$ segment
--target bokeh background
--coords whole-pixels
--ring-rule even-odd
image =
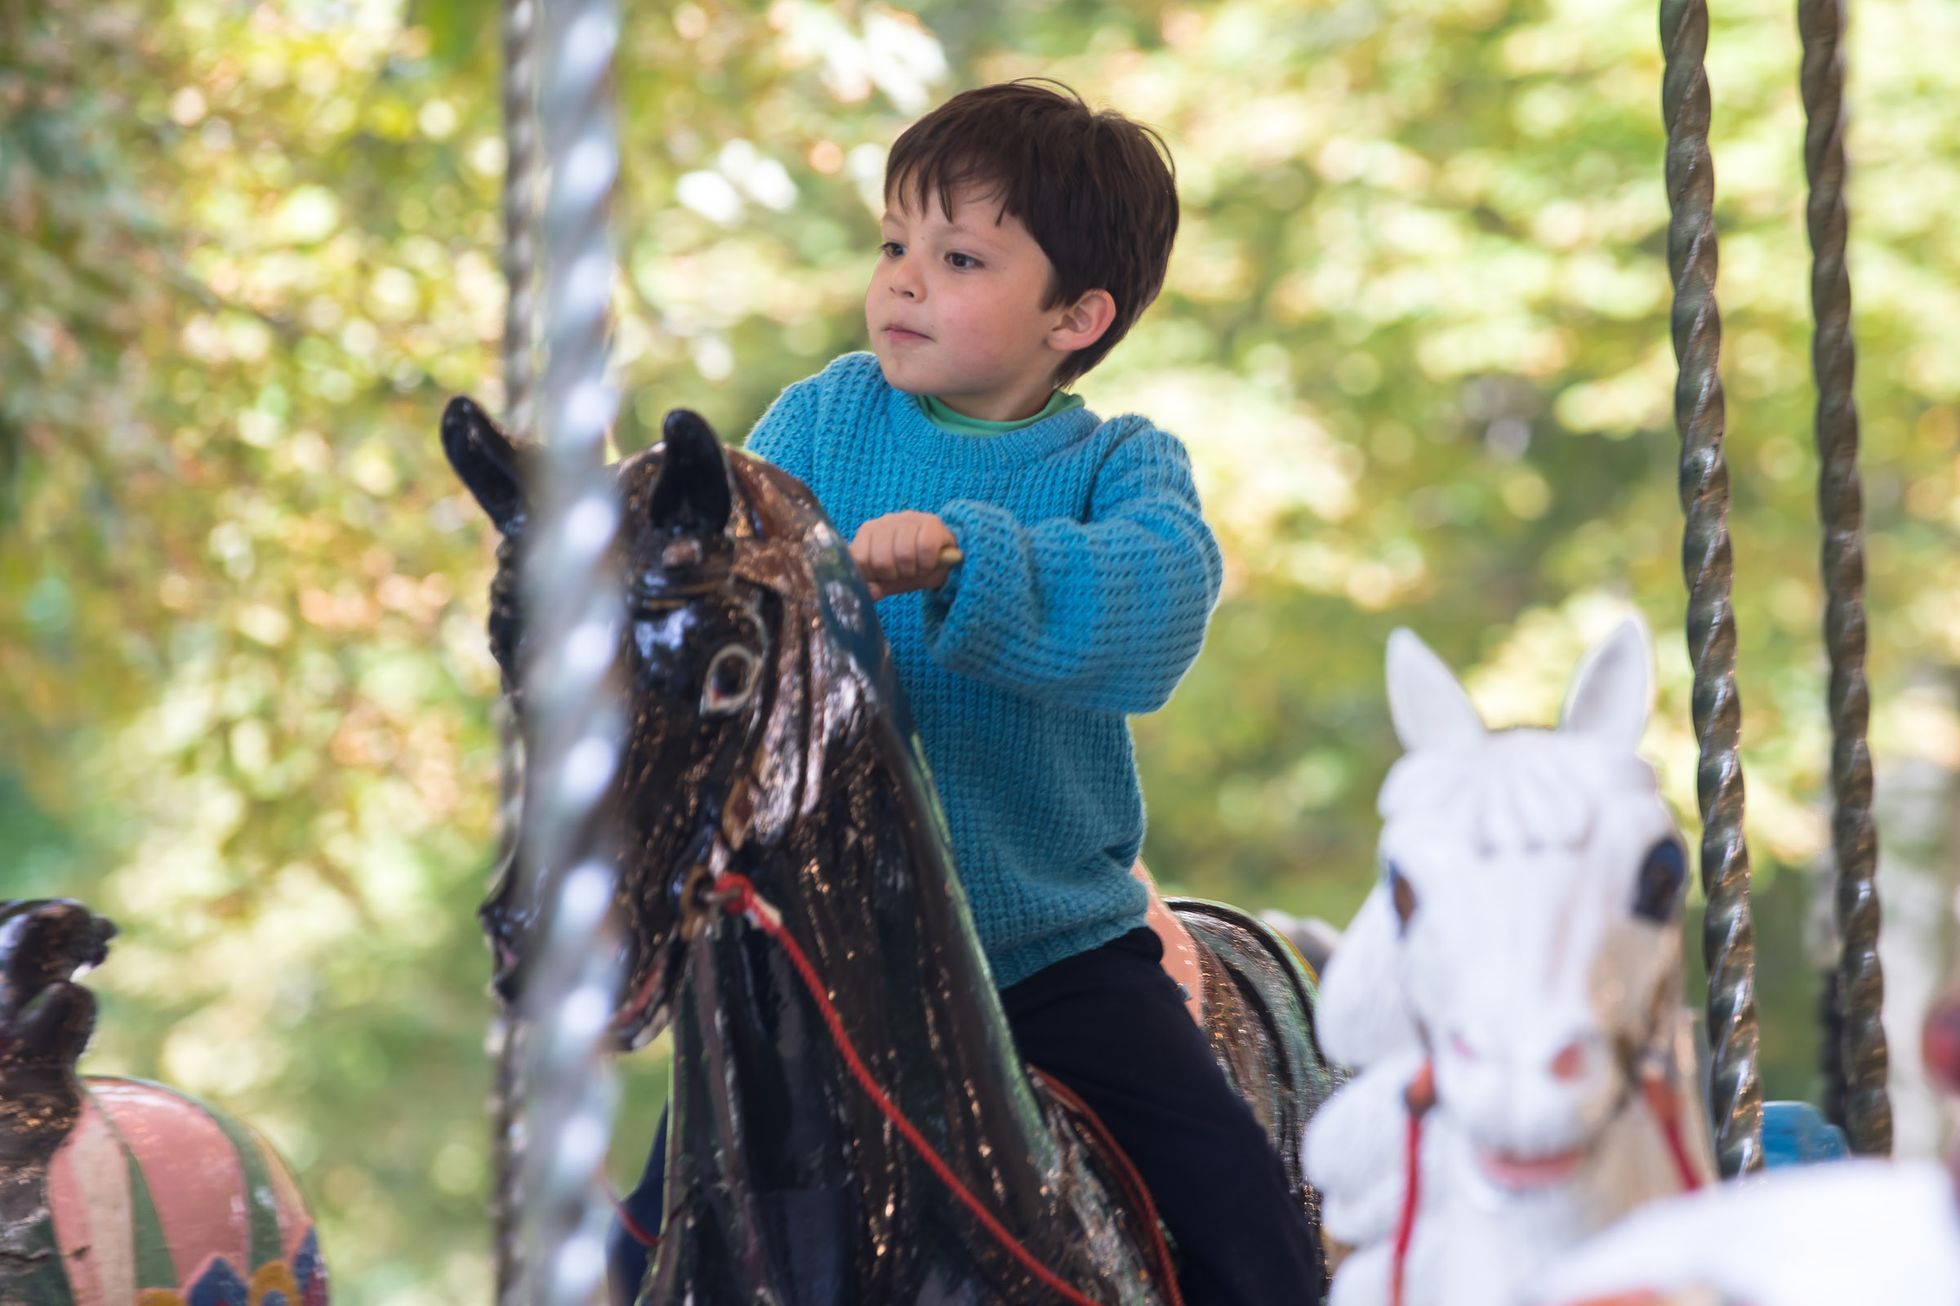
[[[0,8],[0,896],[80,895],[126,929],[95,983],[105,1008],[89,1066],[162,1077],[259,1123],[290,1157],[317,1202],[342,1301],[370,1306],[487,1299],[486,957],[472,918],[493,850],[495,676],[482,637],[491,537],[439,457],[436,414],[457,391],[500,404],[498,9],[483,0],[20,0]],[[1657,18],[1633,0],[943,0],[906,8],[846,0],[688,0],[625,7],[618,91],[626,134],[615,362],[626,398],[617,445],[642,447],[669,404],[695,406],[737,441],[782,386],[861,345],[883,153],[905,123],[957,88],[1016,75],[1049,74],[1160,129],[1177,157],[1185,220],[1162,300],[1082,389],[1099,412],[1145,411],[1190,443],[1231,570],[1207,649],[1168,710],[1137,723],[1152,826],[1147,856],[1167,887],[1345,922],[1372,878],[1373,792],[1394,753],[1379,675],[1386,633],[1410,624],[1457,666],[1493,722],[1548,723],[1581,648],[1633,607],[1658,631],[1661,702],[1647,745],[1687,826],[1695,826],[1668,343]],[[1915,1011],[1946,968],[1953,914],[1960,752],[1960,226],[1960,10],[1946,0],[1861,4],[1853,28],[1853,254],[1870,542],[1871,663],[1901,1148],[1930,1150],[1943,1125],[1916,1078]],[[1719,4],[1711,44],[1746,764],[1769,1093],[1813,1096],[1828,755],[1813,484],[1797,41],[1788,0]],[[635,1168],[662,1091],[658,1046],[630,1067],[616,1169]]]

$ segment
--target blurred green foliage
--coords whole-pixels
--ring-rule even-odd
[[[461,0],[99,0],[88,6],[21,0],[0,18],[0,896],[71,892],[121,921],[92,1065],[164,1077],[260,1123],[305,1177],[347,1302],[449,1302],[486,1296],[485,957],[471,913],[490,857],[496,769],[482,613],[490,540],[438,455],[436,413],[465,389],[494,405],[502,313],[497,8]],[[1458,666],[1495,722],[1549,721],[1576,654],[1632,603],[1660,632],[1662,699],[1648,747],[1690,826],[1694,759],[1682,641],[1655,15],[1631,0],[930,1],[914,11],[833,0],[627,6],[617,86],[627,134],[617,349],[624,449],[644,444],[667,406],[686,402],[737,439],[782,386],[857,346],[884,149],[902,125],[953,88],[1046,73],[1160,128],[1176,153],[1186,216],[1164,298],[1082,390],[1100,412],[1147,411],[1191,444],[1231,571],[1209,646],[1169,710],[1137,724],[1153,826],[1148,856],[1167,887],[1344,920],[1371,881],[1372,793],[1393,754],[1378,672],[1386,632],[1409,623]],[[1750,830],[1763,879],[1763,973],[1771,1092],[1806,1093],[1815,1043],[1803,919],[1827,829],[1796,46],[1786,2],[1724,4],[1711,39]],[[1879,766],[1955,768],[1952,669],[1960,650],[1960,350],[1960,119],[1960,10],[1935,0],[1861,9],[1853,41],[1854,226]],[[616,1168],[634,1169],[661,1092],[657,1052],[632,1073]]]

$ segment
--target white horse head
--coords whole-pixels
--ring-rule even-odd
[[[1575,675],[1557,730],[1488,731],[1451,672],[1415,635],[1398,630],[1388,644],[1388,699],[1405,752],[1381,788],[1380,882],[1331,960],[1322,994],[1322,1042],[1363,1069],[1347,1092],[1379,1096],[1400,1086],[1367,1069],[1429,1065],[1435,1093],[1416,1234],[1424,1267],[1412,1270],[1410,1301],[1508,1302],[1543,1260],[1638,1203],[1676,1188],[1680,1176],[1666,1140],[1671,1129],[1701,1176],[1709,1169],[1700,1127],[1680,1128],[1700,1113],[1682,1063],[1691,1057],[1681,1008],[1680,919],[1687,855],[1650,768],[1635,755],[1651,702],[1651,650],[1644,627],[1630,620],[1592,651]],[[1364,1140],[1332,1136],[1341,1119],[1381,1121],[1380,1104],[1342,1103],[1338,1094],[1308,1137],[1308,1170],[1326,1197],[1330,1230],[1347,1214],[1364,1244],[1382,1237],[1381,1144],[1366,1166],[1356,1162]],[[1678,1092],[1664,1124],[1647,1111],[1640,1078],[1657,1070]],[[1385,1268],[1378,1246],[1355,1267],[1372,1280]],[[1347,1181],[1367,1171],[1376,1176],[1365,1196]],[[1374,1292],[1336,1293],[1340,1302],[1376,1300]]]
[[[1380,859],[1388,897],[1397,917],[1401,979],[1432,1060],[1438,1102],[1465,1135],[1489,1180],[1511,1190],[1569,1179],[1634,1089],[1640,1053],[1661,1054],[1682,992],[1679,917],[1686,872],[1685,849],[1650,768],[1634,754],[1648,714],[1650,653],[1644,629],[1629,621],[1591,654],[1576,675],[1558,729],[1487,732],[1451,673],[1414,635],[1398,630],[1389,647],[1389,702],[1406,750],[1382,787]]]

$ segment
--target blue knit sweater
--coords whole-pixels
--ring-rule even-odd
[[[996,984],[1003,987],[1144,924],[1146,893],[1130,874],[1146,825],[1127,716],[1160,708],[1198,653],[1221,580],[1220,550],[1204,522],[1183,445],[1139,416],[1103,420],[1079,406],[996,436],[959,434],[932,423],[912,396],[887,384],[873,354],[855,352],[785,390],[753,430],[747,448],[807,483],[846,541],[870,518],[907,509],[936,513],[953,532],[965,556],[941,589],[892,596],[878,610],[952,833],[954,857]]]

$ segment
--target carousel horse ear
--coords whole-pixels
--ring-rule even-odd
[[[1391,716],[1397,736],[1408,753],[1455,746],[1483,737],[1487,730],[1453,673],[1421,639],[1405,628],[1396,628],[1389,637],[1387,655],[1387,691]]]
[[[732,509],[726,459],[717,435],[705,420],[689,409],[670,409],[663,422],[664,448],[660,473],[647,505],[650,524],[663,532],[698,535],[725,531]]]
[[[1638,617],[1629,619],[1589,652],[1574,675],[1560,719],[1560,731],[1589,734],[1630,751],[1638,746],[1650,712],[1653,692],[1651,671],[1652,650],[1645,624]]]
[[[441,421],[441,440],[450,464],[501,534],[510,535],[523,524],[527,510],[518,449],[471,399],[460,395],[448,403]]]

